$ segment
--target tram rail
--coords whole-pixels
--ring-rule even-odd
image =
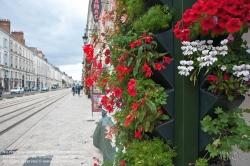
[[[18,125],[25,121],[31,117],[42,111],[47,107],[58,101],[66,96],[71,93],[68,91],[62,91],[62,92],[50,95],[45,95],[41,94],[40,98],[43,97],[48,97],[36,103],[31,103],[26,106],[13,110],[10,112],[0,115],[0,136],[7,132]],[[6,107],[3,108],[12,108],[17,104],[13,104]],[[27,100],[27,102],[33,101],[34,99],[30,100]],[[4,107],[0,108],[0,109],[4,109],[2,108]],[[1,114],[1,110],[0,112]]]

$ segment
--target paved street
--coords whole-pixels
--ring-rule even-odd
[[[22,94],[10,94],[10,92],[3,92],[5,93],[1,95],[3,96],[0,97],[0,99],[3,99],[7,97],[13,97],[23,95],[28,95],[33,94],[40,93],[40,91],[32,91],[30,92],[25,92]]]
[[[97,157],[102,159],[100,151],[93,146],[92,136],[96,126],[96,124],[101,117],[101,112],[94,113],[93,117],[92,119],[91,104],[91,100],[81,93],[81,96],[75,95],[74,97],[71,93],[58,105],[53,107],[52,111],[49,113],[26,133],[20,137],[17,141],[7,148],[5,152],[0,155],[0,165],[3,166],[42,166],[75,166],[79,165],[88,166],[92,166],[94,162],[92,157]]]

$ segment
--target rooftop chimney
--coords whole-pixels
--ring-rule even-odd
[[[10,20],[6,19],[5,19],[0,19],[0,27],[4,30],[10,34],[10,23],[11,25]]]
[[[11,33],[13,37],[14,37],[23,44],[25,45],[25,42],[24,35],[23,31],[12,31]]]

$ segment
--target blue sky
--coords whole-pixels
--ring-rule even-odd
[[[30,47],[35,47],[43,52],[50,63],[60,68],[61,72],[65,72],[75,80],[81,80],[81,74],[83,57],[83,53],[82,49],[83,43],[82,37],[85,31],[87,16],[88,4],[88,0],[18,0],[0,0],[0,19],[9,19],[11,23],[11,31],[23,31],[26,45]]]

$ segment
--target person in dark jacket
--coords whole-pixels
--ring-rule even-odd
[[[75,94],[75,90],[76,92],[75,87],[75,86],[72,87],[73,97]]]
[[[81,88],[80,85],[77,85],[77,90],[78,96],[80,96],[80,92]]]

